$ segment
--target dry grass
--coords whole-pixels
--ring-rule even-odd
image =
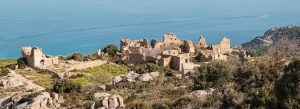
[[[107,84],[111,82],[114,76],[115,76],[127,73],[127,68],[122,66],[119,66],[111,64],[105,64],[100,66],[89,68],[82,70],[77,70],[73,72],[77,72],[83,74],[84,76],[72,79],[71,80],[84,86],[89,86],[95,84]]]
[[[47,89],[51,89],[54,83],[54,80],[55,78],[51,76],[52,75],[47,72],[45,72],[39,71],[41,72],[33,71],[28,71],[22,70],[18,72],[20,73],[18,74],[20,74],[24,77],[28,79],[34,81],[32,82]]]
[[[0,99],[10,95],[16,92],[21,91],[26,89],[22,86],[19,87],[10,88],[4,89],[0,89]]]
[[[0,60],[0,67],[4,67],[8,65],[15,64],[17,63],[17,60],[15,59],[6,59],[4,60]]]

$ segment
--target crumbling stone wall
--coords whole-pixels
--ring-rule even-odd
[[[178,50],[166,50],[162,52],[162,55],[165,56],[178,56],[179,52]]]
[[[161,58],[158,60],[158,65],[164,67],[168,66],[169,65],[170,65],[171,60],[172,56],[167,57]]]
[[[213,60],[227,60],[227,55],[222,55],[224,54],[215,53],[217,54],[213,54]]]
[[[154,63],[158,63],[158,61],[161,57],[161,55],[163,51],[160,49],[146,48],[144,48],[144,54],[146,58],[146,62]]]
[[[146,59],[144,55],[145,54],[137,53],[129,53],[128,56],[128,63],[133,64],[144,64]]]
[[[166,45],[170,44],[177,45],[178,45],[178,46],[183,44],[183,42],[179,39],[177,38],[175,34],[171,33],[167,33],[169,34],[165,34],[163,37],[163,43]]]
[[[183,69],[183,65],[190,62],[190,58],[189,53],[183,53],[185,54],[180,54],[177,56],[172,56],[170,67],[175,70],[182,71]]]
[[[148,43],[147,39],[139,40],[133,40],[125,39],[121,39],[120,42],[120,50],[122,51],[131,50],[132,47],[133,49],[138,47],[139,49],[139,47],[148,48]]]
[[[51,67],[49,66],[57,65],[59,62],[59,60],[57,56],[53,57],[54,56],[48,56],[44,54],[43,53],[41,49],[37,47],[23,47],[21,51],[22,52],[22,56],[25,60],[25,62],[28,66],[36,68]]]
[[[198,54],[197,59],[201,61],[202,62],[206,62],[218,60],[227,60],[228,58],[228,56],[224,54],[213,52],[215,51],[209,50],[205,50],[207,51],[202,51]]]
[[[206,43],[206,41],[203,35],[201,35],[196,45],[196,47],[201,49],[206,48],[208,47]]]
[[[193,53],[191,54],[195,53],[195,48],[193,42],[189,40],[189,41],[184,40],[184,43],[182,47],[180,48],[182,48],[182,52],[189,53]]]
[[[181,50],[180,47],[181,46],[183,45],[183,41],[182,41],[176,37],[173,33],[170,33],[163,35],[163,42],[158,42],[157,40],[153,39],[151,41],[151,47],[155,49],[160,49],[167,50],[176,49]]]
[[[232,48],[230,46],[230,39],[229,39],[225,37],[225,38],[222,39],[220,43],[221,44],[216,45],[212,45],[211,49],[212,47],[212,51],[213,50],[217,53],[225,54],[226,53],[231,53],[232,52]]]

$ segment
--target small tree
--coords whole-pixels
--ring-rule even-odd
[[[203,89],[211,87],[221,87],[226,84],[226,83],[231,81],[233,78],[233,76],[234,66],[227,62],[221,61],[216,61],[208,64],[205,64],[199,67],[197,72],[198,74],[195,79],[195,88],[198,89]]]
[[[285,73],[280,80],[276,82],[275,91],[276,92],[275,94],[279,103],[280,108],[299,109],[300,107],[300,68],[300,60],[295,60],[297,61],[294,61],[287,66],[285,70]]]

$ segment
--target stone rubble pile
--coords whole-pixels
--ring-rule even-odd
[[[132,82],[141,81],[145,82],[150,81],[159,76],[160,75],[159,72],[155,71],[157,72],[153,72],[141,74],[136,73],[132,71],[130,71],[130,72],[124,75],[122,75],[114,77],[113,81],[111,82],[114,84],[120,83],[123,82]]]

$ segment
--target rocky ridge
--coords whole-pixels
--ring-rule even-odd
[[[292,25],[287,25],[287,26],[276,28],[272,28],[265,32],[263,36],[260,36],[256,37],[252,40],[248,42],[241,44],[241,47],[244,49],[251,51],[262,52],[266,47],[279,41],[281,38],[286,37],[295,41],[299,44],[300,42],[300,27]]]

